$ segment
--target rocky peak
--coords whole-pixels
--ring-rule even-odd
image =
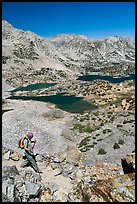
[[[58,34],[58,35],[51,37],[48,38],[49,40],[54,41],[60,41],[65,40],[63,41],[77,40],[77,39],[82,40],[82,39],[87,40],[88,38],[87,37],[83,35],[69,34]]]
[[[5,20],[2,20],[2,28],[8,29],[11,28],[13,29],[13,26]]]

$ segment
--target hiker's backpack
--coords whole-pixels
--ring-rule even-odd
[[[24,149],[24,139],[28,139],[25,137],[21,137],[18,141],[18,146],[20,149]]]

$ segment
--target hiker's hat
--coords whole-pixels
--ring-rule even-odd
[[[31,137],[32,139],[33,135],[33,132],[32,131],[28,131],[27,136]]]

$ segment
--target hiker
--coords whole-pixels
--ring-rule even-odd
[[[35,171],[35,172],[40,173],[42,173],[38,168],[37,164],[35,160],[35,156],[33,152],[33,150],[36,140],[32,141],[31,139],[33,138],[33,133],[30,131],[28,131],[27,135],[24,139],[24,145],[25,155],[23,157],[24,160],[22,164],[21,163],[21,167],[25,167],[26,166],[30,163],[33,168]]]

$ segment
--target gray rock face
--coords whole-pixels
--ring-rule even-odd
[[[10,185],[9,187],[8,185],[7,192],[7,196],[11,199],[14,197],[15,193],[15,186],[14,185]]]
[[[7,179],[10,173],[10,176],[14,178],[14,176],[18,175],[19,173],[15,165],[13,166],[9,167],[11,166],[3,166],[2,169],[3,174],[6,179],[7,176]]]
[[[41,186],[38,182],[37,184],[35,183],[28,182],[26,185],[26,190],[30,197],[31,196],[35,196],[33,197],[37,196],[40,191]]]
[[[7,82],[3,79],[5,78],[2,78],[2,97],[3,99],[9,96],[10,96],[10,92],[8,91],[10,91],[15,88],[6,83]]]
[[[4,154],[4,159],[9,160],[10,156],[10,151],[8,151],[8,152]]]
[[[7,193],[7,189],[9,185],[9,181],[8,180],[4,180],[2,184],[2,192],[5,196]]]

